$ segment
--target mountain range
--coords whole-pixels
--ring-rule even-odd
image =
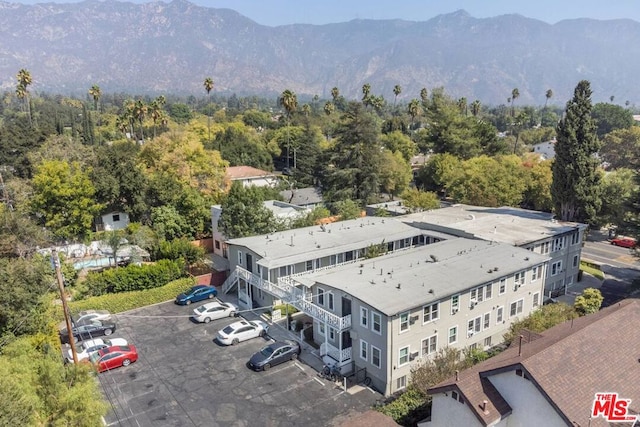
[[[32,91],[84,95],[93,84],[99,85],[103,93],[121,91],[136,94],[193,94],[204,97],[203,81],[207,76],[214,79],[214,93],[275,96],[287,88],[295,91],[301,99],[315,95],[330,99],[331,88],[336,87],[348,98],[360,98],[362,85],[369,82],[372,93],[392,101],[394,85],[403,87],[398,102],[418,98],[421,88],[443,87],[454,98],[478,99],[484,104],[505,104],[513,89],[519,89],[518,104],[543,104],[548,88],[555,94],[549,102],[563,105],[569,99],[577,82],[585,78],[591,82],[594,102],[608,100],[614,95],[616,103],[640,103],[640,23],[626,19],[602,21],[589,19],[566,20],[551,24],[517,15],[507,15],[478,19],[461,10],[422,22],[399,20],[360,20],[324,25],[297,24],[272,27],[261,25],[232,10],[201,7],[184,0],[138,4],[116,1],[87,0],[79,3],[22,5],[0,1],[0,89],[14,90],[17,71],[22,68],[29,70],[33,78]]]

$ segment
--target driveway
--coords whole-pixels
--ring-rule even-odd
[[[273,368],[267,372],[253,372],[245,366],[249,357],[272,339],[270,336],[249,340],[230,347],[221,346],[214,341],[215,332],[238,319],[231,318],[214,321],[208,324],[196,324],[188,318],[195,305],[179,307],[169,302],[136,310],[117,316],[118,334],[137,346],[140,360],[129,366],[98,375],[103,392],[111,406],[105,424],[115,426],[303,426],[330,425],[333,418],[363,412],[370,408],[381,396],[368,388],[356,387],[357,392],[344,392],[340,387],[319,378],[316,371],[303,361],[311,356],[306,349],[297,362],[288,362]],[[274,325],[269,332],[276,335],[286,333]]]

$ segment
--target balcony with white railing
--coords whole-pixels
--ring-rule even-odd
[[[341,349],[337,348],[326,342],[323,342],[320,346],[320,356],[329,356],[337,362],[339,366],[351,360],[352,356],[352,347],[349,347]]]

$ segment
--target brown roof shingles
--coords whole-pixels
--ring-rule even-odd
[[[227,179],[234,180],[240,179],[255,178],[267,176],[274,176],[273,173],[248,166],[234,166],[232,167],[227,167],[225,175]]]
[[[487,387],[483,378],[490,378],[493,373],[523,368],[537,387],[568,425],[597,427],[610,425],[601,417],[589,420],[593,401],[596,392],[617,392],[620,397],[632,399],[631,408],[636,413],[640,408],[640,335],[636,332],[640,324],[640,300],[626,300],[594,314],[563,323],[543,332],[542,337],[522,345],[522,354],[519,356],[519,345],[513,346],[492,358],[460,373],[458,381],[452,378],[437,385],[429,390],[430,395],[455,389],[462,393],[473,412],[485,426],[507,415],[508,396],[502,396],[497,390]],[[488,400],[487,411],[481,411],[482,400]]]

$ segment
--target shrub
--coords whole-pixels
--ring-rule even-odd
[[[387,400],[383,406],[375,408],[380,412],[393,418],[398,424],[407,426],[411,425],[415,425],[421,420],[425,418],[430,414],[431,406],[431,402],[424,393],[415,388],[410,386],[406,391]]]
[[[173,281],[165,285],[151,289],[96,296],[82,300],[69,302],[69,307],[72,312],[76,312],[90,309],[107,310],[113,313],[118,313],[153,304],[163,302],[174,299],[178,294],[183,292],[195,285],[195,278],[182,278]]]
[[[115,293],[154,288],[161,286],[186,275],[184,268],[184,261],[180,260],[161,260],[154,264],[140,265],[130,265],[126,267],[107,270],[100,272],[89,273],[84,284],[86,290],[85,294],[89,296],[96,296],[111,293]]]
[[[282,315],[286,317],[287,313],[290,315],[298,312],[299,310],[292,305],[289,304],[287,309],[287,304],[279,304],[281,305],[277,305],[273,306],[271,311],[280,310]]]
[[[205,251],[203,248],[194,245],[186,239],[182,238],[180,239],[175,239],[171,241],[164,241],[160,243],[154,251],[154,259],[165,259],[174,260],[183,259],[188,265],[192,265],[204,259]]]

